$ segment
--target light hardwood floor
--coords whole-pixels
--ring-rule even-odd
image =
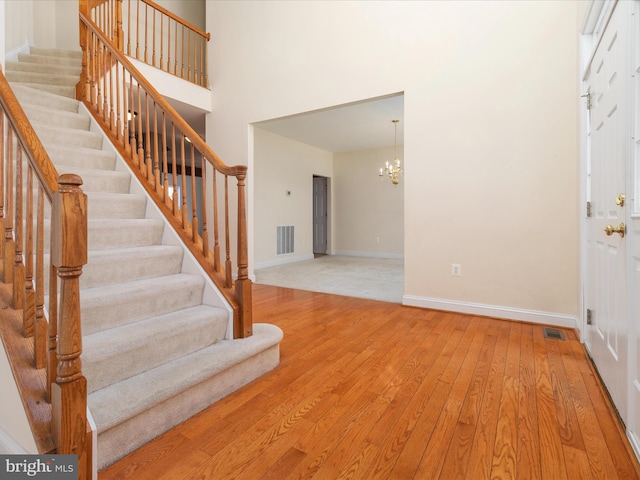
[[[293,479],[527,479],[571,480],[606,479],[640,479],[639,468],[605,394],[574,332],[565,329],[566,341],[544,338],[542,326],[405,307],[396,304],[259,285],[254,286],[255,321],[278,324],[284,331],[280,366],[100,473],[99,480],[134,479],[288,480]]]

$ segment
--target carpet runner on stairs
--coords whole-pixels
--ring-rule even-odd
[[[81,277],[81,306],[83,337],[83,370],[88,382],[90,412],[98,432],[98,469],[108,465],[221,398],[275,367],[279,361],[279,344],[283,333],[273,325],[255,324],[253,337],[230,341],[229,310],[211,294],[212,284],[204,275],[194,274],[194,268],[185,268],[188,252],[180,245],[166,240],[168,226],[159,218],[149,213],[151,200],[134,185],[136,181],[92,122],[82,105],[73,98],[81,67],[81,54],[77,52],[31,48],[30,54],[19,54],[17,61],[6,61],[6,76],[59,173],[76,173],[84,179],[82,187],[88,197],[88,262]]]

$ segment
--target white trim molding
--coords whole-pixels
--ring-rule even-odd
[[[404,295],[402,301],[403,305],[468,314],[484,316],[502,319],[528,322],[566,328],[577,328],[577,324],[578,320],[577,316],[548,312],[522,309],[513,307],[499,306],[443,299],[430,298],[411,295]]]
[[[30,453],[20,445],[4,428],[0,427],[0,453],[5,454],[25,454]]]
[[[17,61],[19,54],[26,54],[30,53],[30,48],[29,44],[26,40],[23,44],[9,51],[4,53],[4,61]]]

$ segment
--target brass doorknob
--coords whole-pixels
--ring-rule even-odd
[[[620,193],[616,198],[615,202],[617,206],[623,207],[625,204],[625,195],[624,193]]]
[[[617,227],[613,227],[612,225],[608,224],[606,226],[604,230],[606,232],[607,236],[611,236],[614,233],[618,233],[621,237],[625,237],[625,233],[626,227],[624,223],[619,223],[621,224]]]

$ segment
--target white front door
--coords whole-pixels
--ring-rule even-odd
[[[629,342],[630,328],[629,307],[627,303],[626,250],[628,240],[626,225],[630,199],[627,194],[628,123],[627,118],[629,105],[628,90],[629,86],[628,57],[629,48],[628,29],[630,2],[617,2],[584,78],[591,105],[589,117],[590,171],[588,193],[591,209],[587,224],[587,270],[585,303],[588,310],[585,342],[622,418],[627,419],[629,384]]]

